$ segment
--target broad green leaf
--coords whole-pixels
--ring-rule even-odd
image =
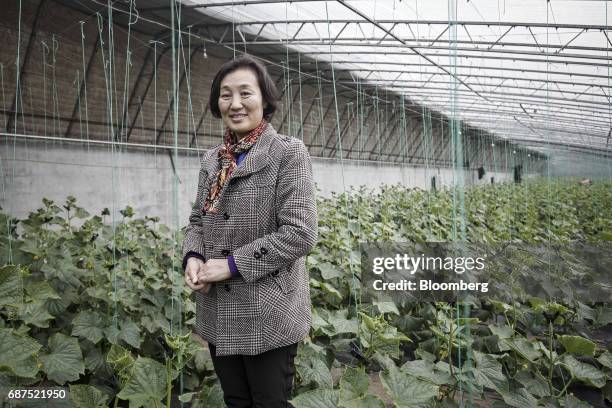
[[[69,389],[70,399],[77,408],[106,408],[107,404],[108,396],[103,393],[95,387],[89,385],[75,384],[70,384]]]
[[[481,353],[475,350],[473,353],[474,359],[474,366],[472,369],[472,373],[474,374],[475,380],[478,385],[498,391],[499,393],[508,389],[508,382],[506,377],[502,371],[502,366],[493,355]]]
[[[166,368],[160,363],[147,357],[139,357],[134,364],[131,377],[118,394],[119,399],[130,400],[130,408],[147,407],[163,407],[161,402],[164,398],[166,394],[167,379]]]
[[[331,373],[324,361],[315,357],[310,358],[308,357],[298,356],[296,363],[297,371],[305,384],[314,383],[323,388],[332,388],[333,385]]]
[[[447,384],[451,382],[451,375],[437,369],[431,361],[421,360],[414,360],[412,361],[408,361],[402,365],[401,370],[406,373],[418,378],[432,383],[438,385]]]
[[[338,408],[339,392],[336,390],[321,388],[323,389],[317,389],[300,394],[291,400],[289,402],[296,408]]]
[[[0,268],[0,307],[7,305],[18,306],[23,302],[23,282],[20,269],[17,265],[8,265]]]
[[[348,367],[344,372],[340,380],[340,395],[342,400],[348,400],[362,397],[367,392],[369,384],[369,377],[363,368],[356,368]]]
[[[343,276],[342,269],[335,265],[325,262],[318,264],[319,271],[321,271],[321,275],[324,280],[328,280],[341,277]]]
[[[380,372],[379,375],[384,388],[392,399],[396,407],[401,408],[410,408],[428,407],[432,401],[434,397],[438,395],[438,386],[431,383],[420,380],[401,371],[396,367],[391,367],[388,371]]]
[[[134,358],[129,351],[120,346],[116,345],[112,345],[107,355],[106,360],[113,369],[117,374],[124,384],[131,376],[132,369],[135,362]]]
[[[85,310],[80,312],[72,321],[73,329],[71,335],[85,338],[96,344],[102,339],[104,338],[104,332],[103,328],[105,325],[103,316],[98,313],[97,311]]]
[[[26,292],[33,298],[38,300],[57,299],[61,298],[56,292],[50,285],[47,281],[37,281],[39,282],[29,281],[25,286]]]
[[[341,399],[338,406],[341,408],[385,408],[385,404],[379,397],[372,395],[367,395],[363,397],[350,400],[343,400]]]
[[[507,391],[500,392],[505,403],[511,407],[522,408],[533,408],[537,407],[537,402],[536,398],[532,395],[524,388],[520,388],[515,390]]]
[[[38,371],[36,355],[42,346],[36,340],[28,336],[16,334],[12,329],[0,328],[0,372],[7,371],[15,376],[33,378]]]
[[[136,348],[140,348],[140,330],[138,326],[131,320],[126,320],[121,323],[121,331],[120,338],[124,340],[128,344]]]
[[[491,324],[488,327],[492,333],[494,335],[498,336],[499,339],[508,339],[512,337],[514,333],[514,330],[509,326],[498,326]]]
[[[560,400],[561,404],[564,408],[592,408],[592,405],[580,400],[573,395],[569,394]]]
[[[607,368],[612,369],[612,354],[608,351],[606,351],[600,355],[597,359],[601,364]]]
[[[47,308],[44,301],[38,300],[33,300],[35,301],[23,304],[19,311],[20,316],[24,323],[42,328],[48,328],[50,319],[51,321],[55,317],[48,313]]]
[[[359,323],[356,317],[347,320],[347,309],[335,311],[330,313],[328,319],[329,324],[333,326],[335,334],[349,333],[356,334],[358,330]]]
[[[400,315],[399,311],[396,306],[394,302],[380,301],[372,301],[373,305],[377,307],[380,313],[392,313],[398,315]]]
[[[526,359],[531,362],[534,362],[537,358],[541,357],[541,353],[535,346],[532,342],[524,338],[513,338],[509,339],[504,339],[500,341],[504,343],[509,347],[516,352],[522,357]]]
[[[577,360],[572,356],[567,354],[562,357],[562,363],[572,374],[575,378],[592,386],[598,388],[602,388],[606,382],[605,376],[601,370],[589,364]]]
[[[579,336],[563,335],[559,337],[559,341],[563,346],[567,352],[574,354],[593,356],[595,351],[596,346],[594,342]]]
[[[341,294],[336,288],[329,284],[325,282],[321,282],[320,285],[321,289],[329,296],[337,302],[342,301],[342,298],[343,299]]]
[[[192,402],[191,408],[225,408],[226,406],[223,400],[223,392],[218,381],[210,386],[205,386]]]
[[[79,375],[84,373],[85,369],[80,346],[76,338],[67,336],[61,333],[57,333],[49,338],[49,353],[40,357],[43,363],[43,369],[49,379],[61,385],[69,381],[75,381],[79,379]]]
[[[527,390],[531,394],[537,397],[543,397],[548,396],[550,392],[548,384],[543,378],[536,376],[532,375],[530,371],[525,370],[521,370],[515,375],[515,379],[523,385]]]

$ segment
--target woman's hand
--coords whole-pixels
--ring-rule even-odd
[[[209,291],[211,284],[205,282],[199,283],[198,279],[198,275],[200,271],[204,268],[205,263],[201,259],[194,257],[190,257],[187,262],[185,273],[185,281],[189,288],[195,291],[201,291],[205,293]]]
[[[229,267],[228,260],[224,258],[225,259],[210,259],[205,262],[203,266],[199,268],[197,275],[198,282],[206,282],[208,283],[222,281],[231,278],[231,273]]]

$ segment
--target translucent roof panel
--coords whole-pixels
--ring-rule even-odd
[[[524,140],[553,140],[605,149],[610,147],[609,135],[612,123],[612,61],[612,5],[600,0],[553,0],[549,2],[528,0],[426,0],[297,1],[287,2],[270,0],[218,1],[191,0],[183,3],[195,6],[204,14],[226,21],[238,35],[227,35],[219,42],[241,47],[280,44],[316,60],[330,62],[335,69],[348,71],[362,82],[403,94],[416,102],[507,139]]]

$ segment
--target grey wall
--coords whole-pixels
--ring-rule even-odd
[[[187,221],[191,203],[195,197],[201,152],[180,153],[176,166],[179,180],[175,185],[170,157],[167,151],[148,149],[140,151],[127,150],[109,145],[81,144],[3,137],[0,146],[0,155],[2,175],[2,193],[0,201],[3,210],[16,217],[21,218],[42,205],[43,196],[62,204],[68,195],[76,196],[78,204],[93,213],[98,213],[107,206],[119,217],[118,211],[131,204],[138,216],[159,216],[162,222],[169,225],[184,225]],[[410,187],[429,188],[431,176],[436,175],[437,186],[452,184],[454,171],[448,168],[403,166],[373,162],[313,158],[313,169],[315,180],[322,196],[329,196],[332,191],[341,192],[353,186],[365,185],[376,190],[381,183],[394,184],[398,183]],[[497,183],[512,176],[504,173],[487,173],[482,181],[477,180],[475,171],[464,172],[464,184],[488,183],[493,174]],[[175,187],[177,198],[175,202]]]

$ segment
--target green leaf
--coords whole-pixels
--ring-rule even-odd
[[[25,287],[27,293],[33,298],[39,300],[58,299],[62,299],[56,292],[49,284],[47,281],[39,281],[37,282],[28,282]]]
[[[327,262],[322,262],[317,266],[321,272],[321,275],[324,280],[328,280],[336,278],[342,277],[343,275],[341,268],[335,265],[331,264]]]
[[[341,408],[385,408],[385,404],[379,397],[372,395],[367,395],[363,397],[345,401],[341,400],[338,406]]]
[[[106,408],[107,404],[108,396],[103,393],[95,387],[89,385],[75,384],[70,384],[69,389],[70,399],[77,408]]]
[[[34,339],[25,335],[19,335],[10,329],[0,328],[0,372],[7,371],[15,376],[22,377],[33,378],[38,371],[37,362],[35,357],[42,346]]]
[[[73,329],[71,335],[85,338],[96,344],[102,339],[104,338],[104,332],[103,328],[105,325],[103,316],[95,311],[85,310],[80,312],[72,321]]]
[[[131,320],[126,320],[121,323],[121,331],[120,338],[124,340],[128,344],[136,348],[140,348],[140,330],[138,326]]]
[[[593,356],[595,351],[596,346],[594,342],[579,336],[563,335],[559,336],[559,340],[567,352],[574,354]]]
[[[565,408],[592,408],[592,405],[580,400],[573,395],[569,394],[568,394],[560,401],[562,406]]]
[[[402,365],[401,370],[406,373],[418,378],[432,383],[436,385],[449,384],[451,381],[451,375],[437,369],[431,361],[423,360],[414,360],[412,361],[408,361]]]
[[[474,375],[476,383],[481,386],[495,390],[501,393],[503,391],[508,390],[508,382],[506,377],[502,371],[502,366],[495,357],[489,354],[485,354],[474,350],[473,354],[475,367],[474,365],[472,372]]]
[[[340,380],[340,395],[342,400],[347,400],[359,398],[365,395],[368,389],[369,383],[369,377],[364,368],[356,368],[348,367],[344,372]]]
[[[328,322],[330,324],[333,326],[335,334],[349,333],[353,334],[357,334],[359,324],[357,318],[347,319],[347,315],[348,311],[345,309],[329,313]]]
[[[534,376],[530,371],[522,370],[517,372],[515,379],[521,384],[533,395],[537,397],[544,397],[550,395],[550,390],[547,382],[543,378],[539,376]]]
[[[572,374],[575,378],[592,386],[597,388],[601,388],[606,384],[605,376],[601,370],[589,364],[577,360],[572,356],[567,354],[562,357],[562,363]]]
[[[488,325],[488,327],[492,333],[494,335],[498,336],[499,339],[508,339],[512,337],[514,333],[514,330],[509,326],[498,326],[494,325],[490,324],[492,325]]]
[[[607,368],[612,369],[612,354],[608,351],[606,351],[600,355],[597,359],[601,364]]]
[[[131,377],[119,393],[118,398],[130,401],[130,408],[147,407],[163,407],[161,401],[165,398],[167,382],[166,368],[160,363],[147,357],[138,357],[133,368]]]
[[[394,302],[388,301],[372,301],[373,305],[377,307],[380,313],[391,313],[395,314],[399,316],[400,314],[399,309],[398,311],[397,307]]]
[[[117,374],[124,384],[131,376],[132,368],[135,362],[134,358],[129,351],[122,347],[117,345],[112,345],[107,355],[106,360],[113,369]]]
[[[514,338],[510,339],[504,339],[500,341],[500,342],[505,344],[521,356],[531,362],[534,362],[537,358],[541,357],[540,351],[535,347],[534,343],[524,338]]]
[[[79,375],[84,373],[85,369],[80,346],[76,338],[67,336],[61,333],[57,333],[49,338],[49,347],[50,353],[40,357],[43,363],[43,369],[49,379],[61,385],[69,381],[75,381],[79,379]]]
[[[23,281],[19,267],[14,265],[8,265],[0,268],[0,307],[8,305],[13,306],[19,306],[23,301]]]
[[[438,386],[415,378],[401,371],[396,367],[391,367],[389,370],[379,373],[380,378],[384,388],[392,399],[396,407],[400,408],[409,407],[413,408],[426,407],[430,406],[431,401],[438,395]]]
[[[512,391],[506,391],[500,392],[505,403],[511,407],[522,408],[533,408],[537,407],[537,402],[536,398],[532,395],[524,388],[520,388]]]
[[[338,390],[326,389],[323,388],[310,391],[300,394],[289,402],[296,408],[338,408],[339,394]]]
[[[49,328],[49,321],[55,317],[48,313],[48,312],[44,301],[36,300],[35,301],[23,304],[19,311],[20,317],[26,324],[35,326],[43,328]]]
[[[308,384],[310,383],[314,383],[323,388],[333,388],[333,383],[331,373],[324,361],[315,357],[305,357],[297,355],[296,364],[297,371],[304,383]]]

